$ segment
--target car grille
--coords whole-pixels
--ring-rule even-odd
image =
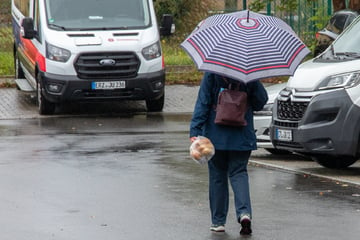
[[[274,123],[274,125],[281,127],[293,128],[297,128],[299,124],[298,122],[282,121],[275,120]]]
[[[300,121],[304,115],[308,105],[313,95],[311,92],[297,92],[294,90],[285,89],[280,92],[280,93],[278,97],[277,106],[277,116],[279,120],[298,121]]]
[[[97,79],[101,78],[104,79],[127,78],[132,77],[136,77],[140,64],[140,62],[136,54],[132,52],[103,52],[101,53],[85,53],[80,55],[77,59],[74,64],[78,77],[82,79]]]
[[[275,146],[286,147],[295,149],[299,149],[299,150],[303,148],[299,143],[295,142],[288,142],[284,141],[274,140],[274,142],[273,142]]]
[[[278,101],[277,112],[278,118],[283,120],[300,121],[303,116],[305,112],[308,105],[308,103],[306,102],[293,102],[289,100],[287,101]]]

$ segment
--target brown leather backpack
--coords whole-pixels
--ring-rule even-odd
[[[247,121],[245,120],[245,116],[247,109],[247,92],[239,90],[239,83],[235,89],[231,89],[232,85],[233,84],[229,84],[229,88],[223,90],[219,93],[217,106],[216,107],[216,114],[215,123],[220,125],[237,126],[247,126]]]

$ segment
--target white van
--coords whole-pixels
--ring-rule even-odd
[[[327,50],[319,56],[300,65],[293,76],[289,80],[285,89],[281,91],[276,100],[273,110],[273,117],[271,125],[271,140],[276,148],[309,154],[321,165],[331,168],[343,168],[349,166],[359,159],[360,155],[360,51],[360,17],[358,17],[345,30]]]
[[[163,16],[163,25],[159,30],[152,0],[22,0],[12,0],[12,14],[14,41],[14,53],[16,76],[16,82],[20,90],[36,92],[40,114],[53,114],[57,104],[72,101],[97,101],[136,100],[146,100],[147,111],[161,111],[164,104],[164,92],[165,78],[164,61],[160,44],[160,32],[168,36],[173,29],[172,17],[168,15]]]

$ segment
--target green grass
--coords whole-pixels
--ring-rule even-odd
[[[11,27],[1,27],[0,30],[0,76],[9,76],[14,75],[13,59],[12,48],[13,41],[12,36],[12,31]]]
[[[13,76],[14,74],[14,63],[13,56],[12,52],[5,52],[1,51],[0,54],[0,76]]]
[[[181,48],[179,43],[175,41],[170,41],[162,40],[162,46],[166,68],[167,70],[166,80],[167,84],[199,84],[200,81],[203,75],[203,73],[197,70],[194,63],[187,53]]]
[[[165,61],[166,65],[193,65],[193,61],[192,60],[188,55],[180,46],[178,43],[169,41],[162,40],[162,47],[164,54]]]

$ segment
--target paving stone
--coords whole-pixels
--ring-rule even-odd
[[[22,92],[14,88],[0,88],[0,119],[10,119],[33,118],[44,117],[39,115],[37,110],[36,101],[34,94]],[[133,112],[137,113],[146,111],[145,101],[120,101],[118,102],[90,103],[72,104],[68,104],[56,109],[55,115],[84,114],[117,114]],[[192,113],[196,99],[199,87],[198,86],[176,85],[170,85],[165,87],[165,103],[163,113]]]

